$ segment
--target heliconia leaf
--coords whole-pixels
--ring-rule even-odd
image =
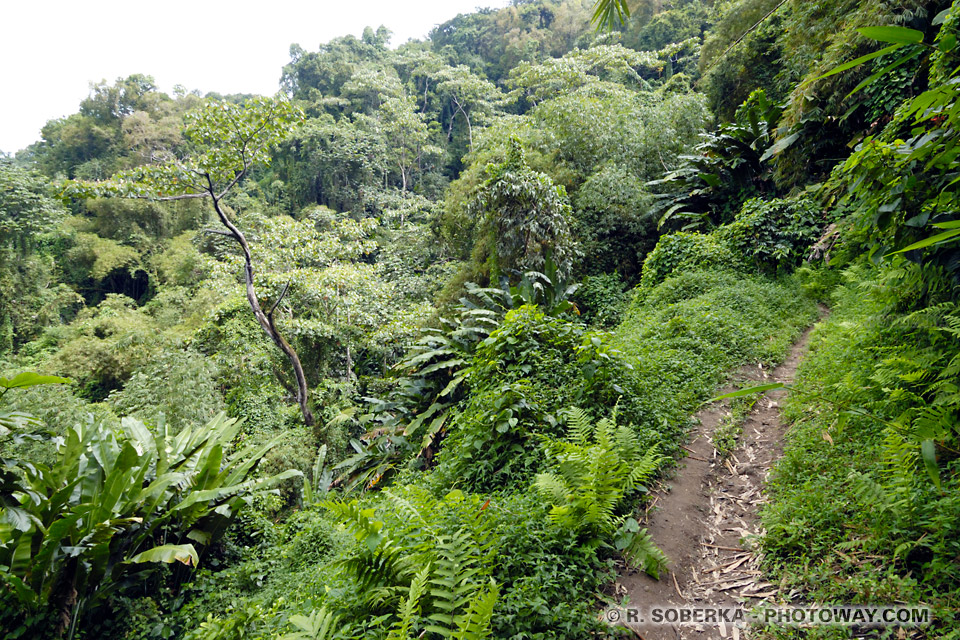
[[[771,157],[777,155],[786,149],[796,141],[800,137],[800,133],[798,132],[782,138],[764,152],[760,159],[760,162],[764,162]]]
[[[715,397],[707,401],[707,403],[714,402],[720,400],[745,396],[764,392],[770,390],[787,387],[782,383],[771,383],[769,384],[761,385],[745,388],[726,394]]]
[[[845,97],[848,98],[874,82],[881,77],[885,76],[891,71],[901,66],[907,62],[919,56],[923,53],[923,49],[917,49],[903,56],[893,63],[874,73],[859,84]]]
[[[67,378],[49,375],[43,375],[32,372],[23,372],[11,379],[4,378],[0,377],[0,388],[4,388],[8,389],[15,388],[22,388],[46,384],[70,384],[72,380]]]
[[[942,229],[948,230],[951,229],[960,229],[960,220],[956,220],[952,221],[936,223],[933,223],[932,226]]]
[[[188,566],[196,566],[199,562],[198,554],[192,544],[178,545],[173,545],[169,544],[155,547],[134,556],[127,562],[132,563],[167,563],[180,562]]]
[[[3,508],[2,517],[12,526],[17,530],[23,532],[28,532],[35,521],[38,526],[42,524],[37,517],[22,508],[14,506],[8,506]]]
[[[905,27],[886,26],[884,27],[866,27],[857,29],[857,31],[866,37],[879,41],[903,45],[906,44],[918,44],[923,42],[923,32]]]
[[[928,247],[933,245],[940,244],[960,235],[960,228],[956,228],[930,237],[912,244],[904,248],[886,255],[894,255],[911,251]]]
[[[860,65],[866,62],[890,53],[897,50],[903,46],[902,44],[895,44],[866,55],[862,56],[834,68],[822,75],[802,83],[807,85],[837,74]]]

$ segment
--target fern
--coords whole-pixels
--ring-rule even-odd
[[[485,588],[480,585],[479,555],[475,544],[462,528],[452,536],[441,536],[437,538],[437,550],[438,556],[434,578],[430,581],[433,586],[430,591],[433,608],[438,611],[428,616],[432,623],[425,628],[446,638],[461,639],[485,638],[490,634],[490,622],[494,606],[498,596],[498,588],[494,585]]]
[[[619,524],[616,511],[624,496],[638,488],[654,474],[662,461],[656,446],[643,450],[637,437],[630,428],[615,425],[615,412],[611,418],[605,418],[593,425],[585,412],[575,407],[563,412],[567,421],[568,442],[544,438],[543,446],[553,470],[536,476],[534,487],[552,504],[549,516],[552,521],[574,532],[601,535],[612,533]]]
[[[348,502],[333,500],[323,501],[319,505],[326,509],[354,535],[358,542],[364,542],[370,551],[374,551],[383,541],[383,522],[372,518],[376,512],[372,509],[361,509],[358,501],[355,499]]]
[[[667,556],[654,543],[647,529],[640,529],[637,521],[631,518],[627,520],[618,532],[617,547],[629,565],[642,570],[652,577],[658,580],[661,572],[665,570],[669,562]]]
[[[412,579],[407,597],[402,603],[399,612],[399,618],[388,634],[386,640],[408,640],[415,620],[420,614],[421,608],[421,600],[425,594],[432,566],[428,564]]]
[[[591,418],[585,411],[578,407],[573,407],[560,412],[566,420],[568,441],[583,444],[589,442],[591,436],[594,430],[593,422]]]
[[[310,616],[294,615],[290,618],[291,624],[299,630],[293,633],[282,636],[281,640],[329,640],[335,636],[338,618],[324,608],[312,612]]]
[[[451,636],[456,640],[482,640],[491,634],[491,622],[496,603],[499,596],[499,587],[495,583],[487,587],[478,590],[468,605],[466,614],[459,620],[456,632]]]

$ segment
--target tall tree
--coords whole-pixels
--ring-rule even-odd
[[[187,116],[188,122],[184,135],[197,151],[187,158],[170,158],[164,162],[118,173],[107,183],[72,183],[67,193],[80,196],[107,195],[165,200],[209,198],[218,217],[226,230],[209,230],[234,239],[243,253],[246,296],[252,311],[263,330],[289,359],[297,381],[297,399],[306,425],[312,426],[314,418],[308,404],[308,385],[298,354],[283,337],[276,326],[274,314],[286,291],[281,292],[268,311],[264,312],[254,286],[254,269],[250,248],[246,237],[229,216],[223,204],[224,197],[243,179],[254,164],[270,162],[269,149],[287,134],[290,125],[303,117],[302,112],[285,100],[260,97],[253,97],[239,104],[213,100]]]

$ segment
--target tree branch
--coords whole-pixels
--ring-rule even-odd
[[[212,199],[214,208],[221,222],[230,232],[224,234],[232,237],[240,245],[245,261],[244,275],[248,302],[258,322],[268,336],[285,354],[293,367],[298,386],[297,398],[306,426],[313,426],[316,421],[308,405],[308,388],[303,368],[297,353],[282,336],[277,329],[272,316],[276,303],[271,310],[270,315],[264,314],[257,297],[254,286],[252,259],[248,244],[244,235],[227,216],[220,205],[220,198],[216,197],[213,182],[208,173],[206,177],[208,185],[208,192]],[[283,293],[278,301],[282,299]]]

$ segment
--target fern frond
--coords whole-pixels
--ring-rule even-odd
[[[624,557],[631,566],[641,569],[654,578],[658,580],[661,572],[665,570],[670,560],[654,543],[647,529],[644,528],[632,533],[632,538],[622,551]]]
[[[338,618],[324,608],[312,612],[309,616],[293,615],[290,619],[291,624],[299,630],[296,632],[282,636],[281,640],[330,640],[335,635]]]
[[[402,549],[387,543],[371,552],[365,549],[355,555],[342,560],[337,563],[353,576],[357,583],[359,590],[371,596],[371,602],[383,602],[383,593],[374,593],[376,589],[401,585],[407,581],[411,572],[408,560]]]
[[[631,491],[640,486],[646,484],[649,479],[656,473],[665,458],[659,454],[659,447],[653,444],[640,459],[632,462],[627,480],[627,492]]]
[[[354,499],[348,502],[336,500],[321,501],[320,506],[326,509],[349,531],[354,535],[358,542],[364,542],[371,552],[385,540],[382,531],[384,522],[374,519],[375,511],[371,509],[361,509],[358,500]]]
[[[480,573],[478,565],[479,557],[475,550],[476,545],[467,533],[462,529],[451,536],[438,536],[437,541],[437,559],[433,578],[429,581],[432,586],[430,592],[433,608],[438,610],[428,617],[433,624],[426,626],[427,630],[447,638],[454,638],[458,627],[457,621],[480,587],[477,579]]]
[[[544,497],[544,498],[557,504],[564,504],[571,499],[571,492],[569,487],[562,478],[552,473],[541,473],[536,476],[535,481],[535,485],[537,489]]]
[[[409,640],[415,618],[419,616],[421,611],[420,602],[425,593],[430,574],[431,568],[429,562],[411,581],[408,594],[404,600],[399,611],[399,619],[391,629],[387,636],[386,640]]]
[[[489,587],[480,589],[474,596],[468,605],[466,613],[457,622],[457,629],[453,636],[457,640],[483,640],[491,634],[491,622],[496,603],[499,596],[499,585],[493,584]]]
[[[567,438],[572,442],[584,444],[590,441],[590,437],[594,430],[592,421],[589,415],[585,411],[578,407],[571,407],[561,412],[565,419],[567,427]]]

